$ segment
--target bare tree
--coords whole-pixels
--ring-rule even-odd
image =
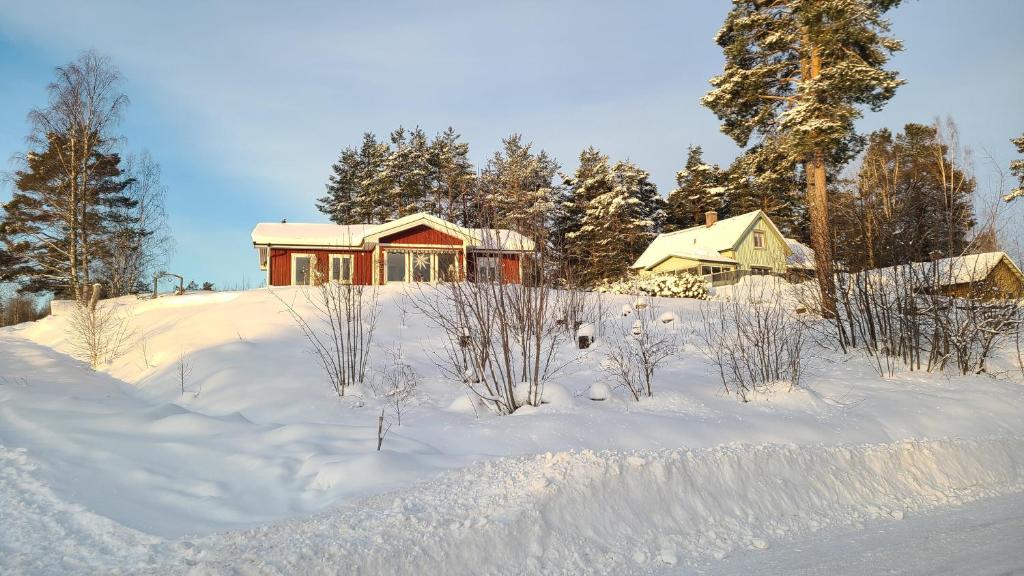
[[[186,391],[186,387],[191,376],[193,368],[191,358],[183,349],[180,353],[178,359],[175,369],[180,385],[181,394],[184,395]],[[194,395],[198,397],[199,393],[198,391]]]
[[[349,387],[365,383],[373,338],[380,311],[377,287],[332,282],[324,282],[321,274],[314,273],[314,286],[301,288],[300,292],[309,311],[296,307],[294,301],[287,302],[276,291],[274,294],[294,320],[306,338],[336,393],[340,396],[344,396]],[[318,266],[312,261],[310,269],[316,271]]]
[[[174,243],[169,231],[164,202],[166,190],[160,179],[160,167],[146,151],[128,159],[126,172],[132,177],[126,192],[131,201],[120,207],[116,218],[112,220],[111,243],[101,256],[102,264],[101,272],[112,296],[120,296],[144,289],[146,281],[150,275],[166,266],[173,249]]]

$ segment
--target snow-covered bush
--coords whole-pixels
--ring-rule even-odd
[[[708,299],[707,283],[703,278],[685,273],[679,274],[661,274],[647,275],[631,274],[625,277],[614,281],[608,280],[603,281],[594,288],[596,292],[606,293],[681,298]]]

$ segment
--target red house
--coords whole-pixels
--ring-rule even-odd
[[[533,241],[511,230],[466,228],[422,212],[381,224],[336,225],[332,224],[258,223],[250,236],[259,254],[260,268],[267,273],[267,286],[310,285],[317,278],[344,283],[373,284],[412,282],[432,282],[465,278],[520,283],[522,276],[522,257],[534,250]]]

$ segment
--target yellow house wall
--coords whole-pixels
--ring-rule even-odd
[[[736,259],[740,269],[749,269],[753,266],[770,268],[773,272],[781,274],[786,271],[786,263],[789,252],[785,242],[769,229],[763,218],[759,218],[756,224],[749,231],[735,251],[726,251],[722,254]],[[760,230],[764,232],[766,243],[764,249],[754,248],[754,230]]]

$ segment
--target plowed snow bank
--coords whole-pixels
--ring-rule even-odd
[[[499,460],[478,464],[413,489],[372,498],[313,518],[285,522],[269,528],[210,537],[196,542],[181,570],[198,563],[201,573],[307,573],[319,571],[368,574],[625,573],[655,571],[682,562],[696,563],[741,549],[768,547],[770,540],[881,517],[902,518],[904,513],[963,503],[980,498],[1024,490],[1024,438],[992,438],[977,440],[908,441],[889,444],[850,446],[736,445],[707,449],[620,453],[583,451]]]

